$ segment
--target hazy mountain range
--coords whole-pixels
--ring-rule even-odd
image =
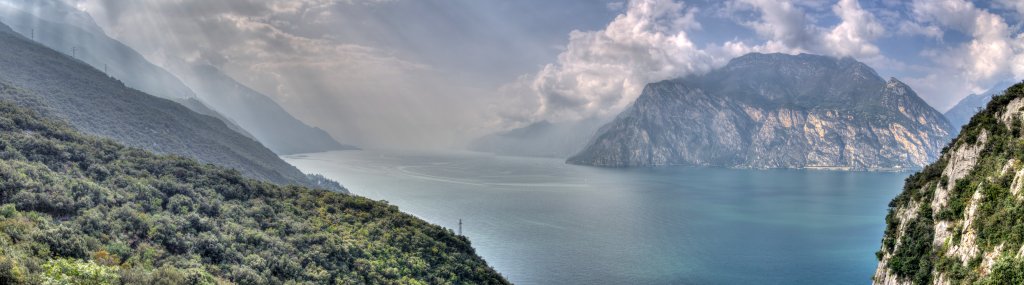
[[[171,61],[167,65],[174,73],[182,75],[182,79],[196,91],[201,100],[235,121],[271,150],[280,155],[319,152],[333,150],[353,150],[357,147],[341,144],[323,130],[305,124],[292,116],[267,96],[239,83],[213,66],[204,64],[194,65],[178,61]]]
[[[354,147],[341,144],[325,132],[317,128],[309,126],[293,117],[268,97],[240,84],[215,68],[206,66],[193,67],[188,64],[169,60],[167,64],[174,68],[175,73],[183,77],[187,84],[170,72],[152,63],[137,52],[124,44],[107,36],[89,15],[59,1],[38,1],[24,10],[0,4],[0,17],[16,31],[55,50],[68,54],[123,82],[128,86],[152,95],[173,100],[199,113],[221,119],[233,129],[257,140],[278,154],[288,154],[350,149]]]
[[[601,125],[607,122],[607,120],[593,118],[585,120],[553,123],[544,120],[522,127],[487,135],[479,138],[470,143],[469,150],[503,155],[537,157],[566,158],[580,151]]]
[[[945,117],[949,120],[954,129],[954,133],[959,133],[962,126],[966,125],[972,117],[985,107],[993,96],[1002,94],[1012,83],[1002,83],[993,87],[987,92],[980,94],[972,94],[964,98],[951,108],[944,113]]]
[[[294,184],[333,188],[339,191],[345,190],[335,184],[322,185],[280,159],[277,155],[254,140],[233,130],[217,118],[199,114],[171,100],[155,97],[127,86],[122,82],[83,62],[63,53],[50,49],[15,32],[5,25],[0,25],[0,65],[0,84],[4,85],[0,98],[10,100],[48,116],[65,120],[81,131],[113,139],[123,144],[166,154],[175,154],[239,170],[245,176],[284,184]]]
[[[755,54],[735,58],[724,67],[705,74],[649,84],[638,99],[612,122],[602,128],[583,151],[569,159],[568,163],[612,167],[673,165],[695,165],[762,168],[803,168],[810,167],[852,169],[895,169],[920,167],[934,161],[953,130],[946,118],[918,97],[910,87],[895,79],[883,80],[871,67],[849,58],[840,59],[813,55]]]

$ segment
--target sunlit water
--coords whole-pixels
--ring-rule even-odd
[[[284,158],[305,172],[321,173],[344,184],[353,193],[398,205],[400,209],[436,224],[454,229],[463,218],[463,233],[470,238],[478,253],[512,282],[519,284],[867,284],[876,264],[874,254],[880,243],[888,201],[897,194],[907,173],[882,173],[782,170],[742,170],[677,167],[666,168],[608,169],[567,165],[555,159],[505,157],[471,153],[394,153],[363,151],[346,151],[290,156]]]

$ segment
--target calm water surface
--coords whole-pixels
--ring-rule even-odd
[[[471,240],[478,253],[507,278],[516,284],[868,284],[876,263],[874,253],[880,244],[888,201],[899,192],[908,173],[883,173],[783,170],[741,170],[681,167],[630,169],[607,169],[567,165],[556,159],[506,157],[473,153],[452,152],[420,153],[359,151],[343,151],[283,157],[305,172],[316,172],[337,180],[358,195],[390,202],[404,211],[444,227],[457,228],[458,219],[464,219],[463,232]]]

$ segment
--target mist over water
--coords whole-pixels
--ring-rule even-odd
[[[628,169],[606,169],[567,165],[556,159],[505,157],[463,152],[387,152],[355,151],[286,156],[286,160],[305,172],[322,173],[345,184],[354,194],[388,201],[404,211],[456,231],[460,217],[464,221],[463,231],[483,258],[515,284],[868,284],[877,262],[874,255],[883,232],[887,204],[900,190],[907,173],[889,173],[776,170],[762,171],[680,167]]]

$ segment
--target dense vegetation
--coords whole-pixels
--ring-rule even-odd
[[[1024,243],[1024,202],[1019,195],[1012,195],[1011,186],[1016,172],[1021,169],[1021,163],[1024,159],[1024,123],[1018,115],[1009,126],[998,120],[1012,100],[1024,97],[1024,83],[1012,86],[1001,95],[997,96],[961,130],[960,136],[944,149],[942,159],[908,178],[903,192],[891,202],[882,249],[878,254],[880,260],[886,251],[892,253],[888,266],[896,275],[917,284],[931,284],[934,280],[933,272],[945,274],[951,283],[1006,284],[1024,284],[1024,257],[1018,254]],[[972,145],[977,143],[982,131],[987,132],[987,139],[975,166],[967,176],[956,181],[950,193],[948,204],[935,213],[929,204],[932,200],[937,185],[945,187],[948,179],[942,173],[949,162],[948,154],[962,145]],[[1002,245],[1002,250],[990,273],[984,275],[980,269],[982,255],[975,256],[965,264],[958,259],[945,254],[950,244],[959,244],[964,233],[961,227],[973,194],[980,190],[981,196],[971,229],[977,234],[976,243],[981,252],[992,252]],[[954,226],[952,239],[939,246],[934,244],[934,224],[939,221],[950,221]],[[920,204],[917,216],[906,222],[907,226],[900,232],[897,211],[911,206],[914,201]],[[1012,160],[1019,162],[1003,174],[1003,169]],[[901,236],[898,248],[896,236]]]
[[[243,177],[239,172],[176,156],[156,155],[139,149],[121,146],[110,140],[81,135],[65,124],[52,122],[6,102],[0,106],[0,284],[457,284],[502,284],[507,282],[475,254],[467,239],[398,211],[397,207],[355,196],[294,186],[281,186]]]

